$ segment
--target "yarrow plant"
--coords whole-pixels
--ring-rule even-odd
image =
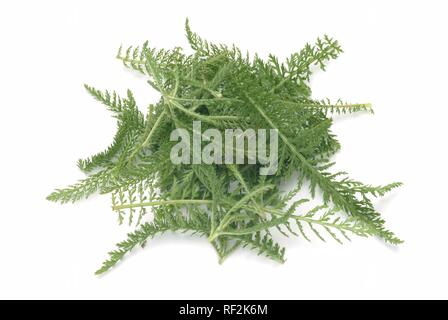
[[[276,235],[297,235],[308,241],[311,233],[321,240],[331,238],[340,243],[352,235],[378,237],[393,245],[403,242],[386,228],[380,213],[375,210],[372,199],[383,195],[401,185],[397,182],[381,186],[371,186],[349,178],[345,172],[331,172],[331,157],[341,148],[337,138],[331,131],[332,115],[359,112],[372,112],[370,104],[352,104],[312,99],[309,84],[312,71],[316,67],[324,70],[329,60],[337,58],[342,51],[337,41],[325,36],[313,45],[308,44],[300,51],[292,54],[282,64],[274,54],[265,59],[243,53],[235,46],[216,45],[204,40],[191,30],[187,19],[185,28],[187,38],[193,52],[189,55],[180,48],[156,50],[145,43],[140,47],[120,48],[117,57],[127,67],[147,77],[149,85],[160,93],[160,100],[149,105],[145,114],[140,111],[130,90],[123,98],[114,92],[98,90],[86,84],[86,90],[113,113],[118,125],[112,144],[104,151],[78,162],[79,168],[87,174],[87,178],[64,189],[58,189],[48,196],[48,200],[64,203],[78,201],[94,193],[111,194],[113,211],[117,212],[119,222],[137,226],[136,230],[128,234],[128,238],[119,243],[96,273],[104,273],[117,264],[125,255],[138,246],[143,246],[154,236],[167,232],[186,232],[205,237],[216,251],[221,262],[238,248],[248,248],[276,261],[285,262],[285,250],[273,240]],[[229,128],[259,132],[265,131],[277,133],[278,145],[274,146],[275,139],[265,139],[266,157],[275,155],[275,171],[263,172],[267,158],[251,158],[249,149],[243,148],[241,161],[204,162],[198,152],[180,156],[180,161],[172,161],[179,138],[203,134],[194,128],[199,122],[202,130],[216,130],[223,132]],[[309,197],[322,203],[305,210],[308,198],[296,199],[305,182],[309,192]],[[207,135],[195,146],[202,150],[208,146],[211,137]],[[284,182],[292,179],[295,183],[289,191],[282,190]],[[232,141],[229,151],[242,151]],[[220,152],[220,148],[212,148],[212,158]]]

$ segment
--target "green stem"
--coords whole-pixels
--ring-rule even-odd
[[[228,166],[233,174],[237,179],[244,189],[248,195],[250,195],[251,202],[254,204],[257,209],[257,213],[260,217],[264,218],[266,217],[264,213],[261,209],[259,204],[257,203],[256,199],[252,196],[248,186],[247,185],[244,179],[241,175],[237,168],[234,164],[229,164]]]
[[[312,173],[319,181],[318,185],[324,192],[330,195],[334,203],[340,204],[343,209],[352,214],[355,215],[358,213],[356,209],[350,204],[349,204],[344,196],[336,190],[326,176],[325,176],[310,164],[304,156],[299,152],[298,152],[294,146],[289,140],[278,128],[259,106],[256,103],[252,98],[246,95],[246,97],[250,102],[257,110],[260,114],[268,123],[272,128],[277,130],[278,134],[285,144],[290,150],[298,159],[303,167],[305,172],[310,178]]]
[[[235,116],[205,116],[197,113],[188,109],[183,106],[177,101],[167,97],[169,96],[164,96],[165,100],[172,105],[178,109],[186,114],[205,122],[215,125],[219,125],[218,121],[223,120],[236,120],[240,119],[239,117]]]
[[[164,109],[157,119],[143,143],[137,148],[135,149],[134,150],[129,157],[128,163],[136,156],[139,151],[149,143],[154,133],[160,124],[164,117],[166,113],[166,109]]]
[[[169,205],[176,205],[197,204],[210,204],[214,202],[211,200],[189,199],[185,199],[183,200],[167,200],[161,201],[145,202],[130,204],[126,204],[122,205],[112,206],[112,209],[115,211],[123,209],[142,207],[154,206]]]

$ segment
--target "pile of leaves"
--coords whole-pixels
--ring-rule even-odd
[[[113,211],[117,211],[120,223],[126,220],[137,227],[110,255],[96,274],[100,274],[110,269],[135,247],[144,245],[155,235],[170,231],[187,232],[206,237],[217,253],[221,262],[238,248],[246,247],[276,261],[283,263],[285,250],[274,241],[273,235],[298,235],[307,240],[313,232],[319,239],[332,238],[339,242],[353,234],[360,236],[376,236],[391,244],[398,244],[402,241],[384,227],[384,221],[372,203],[372,198],[382,196],[401,183],[393,183],[382,186],[367,185],[349,178],[345,172],[329,172],[334,163],[329,158],[341,148],[339,142],[331,131],[333,113],[372,112],[370,104],[333,103],[312,99],[309,81],[313,69],[324,69],[328,61],[337,57],[342,51],[337,41],[325,36],[313,45],[307,44],[301,51],[294,53],[282,63],[272,54],[265,59],[243,53],[235,46],[215,45],[204,40],[191,30],[186,20],[186,35],[193,52],[187,55],[181,48],[156,50],[145,43],[140,47],[120,48],[117,58],[127,67],[146,76],[149,84],[160,93],[160,100],[149,106],[145,115],[140,111],[130,90],[124,98],[114,92],[102,91],[86,85],[87,91],[112,112],[118,123],[117,131],[112,143],[105,151],[78,162],[79,167],[88,177],[64,189],[58,189],[48,196],[49,200],[63,203],[78,201],[94,193],[111,194]],[[170,140],[170,133],[177,128],[184,128],[191,132],[194,120],[201,121],[204,128],[278,129],[278,171],[272,175],[260,175],[260,164],[173,164],[170,160],[171,148],[177,143]],[[323,202],[312,209],[304,210],[302,205],[309,200],[296,198],[305,181],[311,198]],[[296,179],[293,187],[286,191],[281,188],[290,179]]]

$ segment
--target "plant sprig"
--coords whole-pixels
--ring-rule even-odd
[[[87,174],[87,178],[65,189],[59,189],[48,196],[48,200],[64,203],[78,201],[96,192],[112,194],[112,210],[117,212],[120,224],[126,219],[138,227],[109,254],[109,258],[96,273],[104,273],[121,261],[126,254],[138,246],[143,246],[154,236],[167,232],[187,232],[206,237],[216,251],[221,262],[239,248],[248,248],[277,262],[285,262],[285,250],[274,241],[274,230],[286,236],[295,235],[310,241],[311,234],[322,240],[333,239],[340,243],[354,235],[363,237],[376,236],[394,245],[403,242],[386,228],[380,213],[375,210],[372,200],[402,185],[396,182],[383,186],[372,186],[349,178],[345,172],[331,172],[331,156],[340,149],[340,143],[331,131],[332,114],[348,114],[356,112],[373,112],[370,104],[337,102],[312,99],[309,83],[314,65],[324,70],[330,60],[338,57],[343,52],[338,42],[326,36],[289,57],[283,64],[272,53],[265,61],[257,55],[250,57],[235,46],[217,45],[203,39],[191,30],[187,19],[185,27],[187,39],[193,52],[188,54],[178,47],[171,50],[158,50],[150,47],[147,41],[140,47],[120,48],[117,57],[125,66],[146,76],[150,86],[159,92],[160,100],[150,105],[145,115],[140,111],[130,89],[124,99],[115,92],[102,91],[85,84],[86,91],[109,109],[117,120],[117,132],[111,145],[104,151],[78,162],[79,168]],[[199,119],[206,128],[256,128],[277,129],[279,134],[279,156],[277,174],[265,176],[259,174],[259,164],[173,164],[170,160],[170,151],[173,145],[169,138],[173,129],[182,128],[192,132],[191,122]],[[309,210],[304,207],[308,199],[293,201],[306,179],[309,183],[310,198],[315,198],[318,191],[322,196],[322,204]],[[281,183],[293,177],[295,173],[299,174],[296,185],[286,193],[280,190]],[[142,222],[147,211],[153,212],[153,220]]]

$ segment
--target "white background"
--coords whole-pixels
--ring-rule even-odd
[[[448,212],[446,208],[447,180],[446,132],[447,128],[447,1],[120,1],[79,1],[0,1],[0,135],[1,139],[0,228],[0,298],[236,298],[298,299],[303,298],[447,298],[447,240]],[[101,150],[109,144],[116,125],[106,110],[85,93],[82,83],[124,92],[128,87],[133,89],[142,108],[156,98],[143,79],[128,71],[114,57],[119,44],[140,44],[147,39],[155,47],[187,46],[183,29],[187,15],[194,30],[209,40],[237,45],[265,56],[270,52],[284,57],[326,33],[339,40],[346,52],[329,66],[327,72],[318,72],[312,79],[313,97],[373,103],[376,114],[337,118],[334,127],[344,147],[337,157],[338,167],[349,171],[352,177],[370,183],[404,182],[404,187],[376,203],[390,228],[407,242],[395,249],[375,239],[357,239],[343,246],[315,241],[310,244],[298,239],[281,240],[287,247],[287,263],[278,265],[243,249],[220,265],[207,240],[176,235],[165,235],[150,242],[145,250],[138,250],[103,278],[93,274],[115,242],[122,240],[129,228],[117,226],[108,196],[98,196],[74,205],[63,205],[47,202],[44,198],[56,187],[63,187],[83,177],[76,167],[76,160]]]

